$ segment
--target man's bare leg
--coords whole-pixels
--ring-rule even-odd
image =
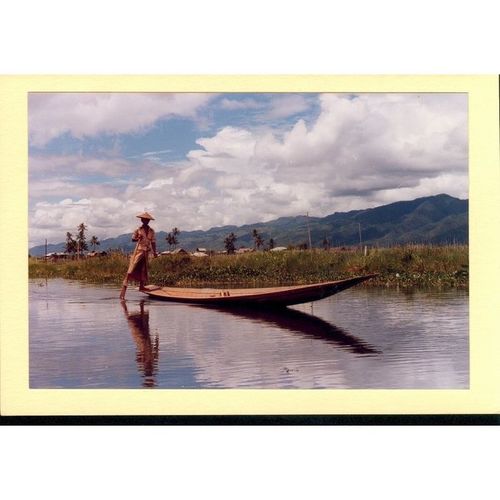
[[[128,284],[128,280],[127,277],[126,277],[122,285],[122,287],[120,293],[120,300],[125,300],[125,297]]]

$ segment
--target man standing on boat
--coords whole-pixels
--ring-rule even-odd
[[[155,231],[149,226],[149,222],[154,219],[147,211],[136,216],[141,219],[142,226],[135,230],[132,237],[132,241],[136,242],[136,246],[131,258],[125,279],[124,279],[120,295],[120,299],[124,300],[129,279],[139,282],[139,291],[143,291],[148,281],[148,259],[151,252],[153,252],[154,257],[157,257],[156,242]]]

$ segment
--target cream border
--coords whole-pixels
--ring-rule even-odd
[[[500,277],[499,238],[500,197],[498,77],[494,75],[470,76],[216,76],[114,76],[0,76],[1,237],[0,242],[0,343],[0,409],[2,415],[129,415],[362,414],[451,414],[498,413],[500,409],[500,338],[496,316],[498,305],[498,281]],[[469,390],[121,390],[30,390],[28,382],[27,221],[27,93],[35,91],[100,91],[131,92],[135,91],[192,92],[463,92],[469,93],[470,239],[471,376]]]

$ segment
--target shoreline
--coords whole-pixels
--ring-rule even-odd
[[[207,287],[241,286],[273,286],[324,282],[375,273],[380,275],[359,285],[369,287],[412,288],[455,288],[468,289],[469,284],[468,261],[468,246],[438,246],[415,245],[395,248],[371,248],[366,255],[362,251],[322,250],[290,250],[277,253],[259,252],[237,255],[215,255],[207,257],[196,257],[189,255],[166,255],[150,260],[149,283],[161,286]],[[120,252],[103,257],[86,258],[46,263],[43,259],[29,258],[29,279],[61,278],[73,279],[91,283],[105,283],[121,285],[128,265],[128,257]]]

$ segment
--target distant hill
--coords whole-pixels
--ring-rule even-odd
[[[260,222],[241,226],[228,226],[212,228],[206,231],[182,231],[179,237],[179,245],[187,250],[194,250],[198,247],[221,251],[224,247],[224,239],[231,231],[237,235],[236,247],[253,247],[252,230],[257,229],[267,244],[270,238],[274,239],[275,246],[295,246],[308,243],[308,225],[313,247],[322,247],[325,237],[332,246],[345,246],[358,245],[360,241],[360,229],[362,244],[384,246],[411,243],[429,243],[433,244],[468,243],[468,200],[461,200],[444,194],[407,201],[403,201],[369,209],[335,213],[322,218],[301,216],[285,217],[264,223]],[[130,233],[102,240],[98,250],[120,249],[130,253],[134,247]],[[160,230],[157,234],[158,251],[167,250],[168,246],[165,240],[167,233]],[[64,251],[65,243],[48,244],[48,252],[57,252]],[[35,246],[29,250],[31,255],[39,256],[44,254],[45,246]]]

